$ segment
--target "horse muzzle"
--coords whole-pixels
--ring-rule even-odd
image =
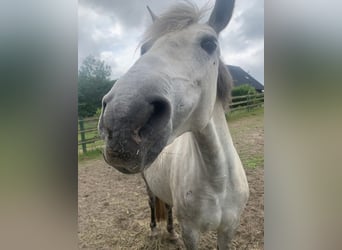
[[[103,155],[106,162],[121,172],[127,174],[133,174],[141,172],[151,164],[157,157],[162,150],[166,145],[171,133],[171,106],[168,100],[162,96],[150,95],[141,100],[137,97],[123,98],[109,98],[104,101],[103,111],[99,123],[99,131],[106,143]]]

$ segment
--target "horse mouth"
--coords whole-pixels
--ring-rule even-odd
[[[103,151],[103,157],[106,163],[122,173],[127,174],[134,174],[142,172],[150,166],[158,156],[165,146],[167,141],[167,137],[162,138],[160,136],[159,139],[152,141],[148,140],[148,143],[144,141],[138,145],[136,143],[135,147],[129,147],[124,149],[112,146],[114,142],[107,143]]]
[[[113,167],[122,173],[127,174],[135,174],[143,171],[144,167],[141,163],[140,159],[136,157],[131,157],[129,153],[120,153],[113,151],[110,150],[110,148],[106,147],[102,154],[104,159],[107,164]]]

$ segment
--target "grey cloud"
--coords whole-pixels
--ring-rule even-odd
[[[142,1],[136,0],[115,0],[117,1],[109,0],[98,1],[92,0],[81,0],[80,3],[94,10],[99,14],[108,16],[114,20],[112,21],[119,21],[126,26],[135,26],[140,25],[143,17],[141,13],[142,6]]]
[[[243,29],[242,31],[243,35],[246,39],[260,39],[264,37],[264,10],[263,1],[254,1],[254,4],[248,8],[244,10],[240,16],[237,18],[241,20]]]
[[[236,6],[236,10],[238,13],[233,17],[234,19],[235,26],[231,28],[232,24],[223,32],[223,42],[227,44],[223,46],[228,46],[232,49],[238,51],[244,50],[250,46],[254,41],[263,40],[264,38],[264,8],[263,1],[246,1],[241,3],[241,4]]]
[[[250,64],[248,64],[248,61],[245,65],[241,65],[245,67],[245,70],[249,71],[250,74],[261,83],[264,84],[264,66],[263,68],[264,60],[264,51],[262,50],[261,52],[261,50],[257,52],[255,56],[258,58],[258,63]]]
[[[91,0],[81,0],[80,3],[93,9],[100,14],[106,15],[113,19],[113,21],[118,21],[124,26],[128,28],[133,27],[142,26],[146,20],[147,12],[146,6],[147,4],[152,8],[154,12],[158,13],[167,6],[171,3],[176,1],[160,1],[156,0],[152,1],[130,0],[105,0],[101,1]]]
[[[181,2],[181,0],[162,0],[164,1],[158,0],[101,0],[103,1],[95,0],[80,0],[79,3],[80,4],[91,8],[100,14],[106,15],[113,19],[113,21],[118,21],[124,26],[128,28],[133,27],[143,26],[146,22],[146,18],[149,18],[148,13],[146,8],[147,4],[157,15],[163,12],[170,6],[178,2]],[[207,2],[211,3],[211,1],[205,0],[195,0],[194,3],[201,7],[207,3]]]
[[[93,11],[100,17],[99,20],[86,17],[79,17],[79,63],[86,55],[91,54],[97,56],[104,51],[112,51],[115,56],[126,46],[130,44],[130,50],[135,50],[139,43],[142,33],[151,21],[150,17],[146,9],[147,4],[157,15],[163,12],[170,6],[180,1],[174,0],[96,0],[80,0],[79,5],[84,8]],[[264,2],[259,0],[241,0],[236,2],[236,11],[233,17],[234,19],[225,31],[221,34],[220,41],[222,50],[226,52],[235,54],[246,50],[263,40],[264,26],[263,22],[264,6]],[[115,37],[105,37],[97,40],[92,37],[98,30],[106,32],[106,29],[112,27],[119,23],[123,30],[123,35]],[[245,67],[252,67],[251,72],[259,72],[256,74],[262,76],[257,79],[263,79],[263,60],[260,59],[261,66],[249,65]],[[212,7],[215,0],[195,0],[194,3],[201,7],[207,4]],[[119,70],[112,60],[111,65],[115,74],[118,75]],[[263,55],[263,49],[257,56]],[[245,62],[249,61],[246,58]]]

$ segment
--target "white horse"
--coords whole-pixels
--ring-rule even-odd
[[[225,113],[229,103],[232,80],[220,57],[220,51],[218,45],[218,35],[227,25],[232,15],[234,4],[233,0],[217,0],[208,22],[199,24],[201,13],[195,6],[188,4],[178,4],[159,17],[150,12],[154,21],[151,27],[147,30],[141,50],[142,55],[123,77],[118,80],[111,90],[103,99],[103,108],[99,123],[99,130],[106,143],[104,157],[107,163],[124,173],[129,174],[142,172],[150,190],[154,195],[174,209],[182,230],[182,238],[187,249],[197,249],[199,233],[208,230],[216,230],[218,234],[218,249],[227,249],[238,225],[240,216],[248,199],[249,190],[245,172],[235,148],[226,122]]]

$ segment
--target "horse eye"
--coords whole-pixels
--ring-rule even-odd
[[[142,55],[146,53],[149,49],[151,46],[150,42],[147,42],[143,44],[140,49],[140,55]]]
[[[201,42],[201,46],[208,54],[212,54],[216,49],[217,48],[217,44],[215,40],[211,39],[203,39]]]
[[[142,55],[146,53],[147,50],[143,45],[140,50],[140,55]]]

